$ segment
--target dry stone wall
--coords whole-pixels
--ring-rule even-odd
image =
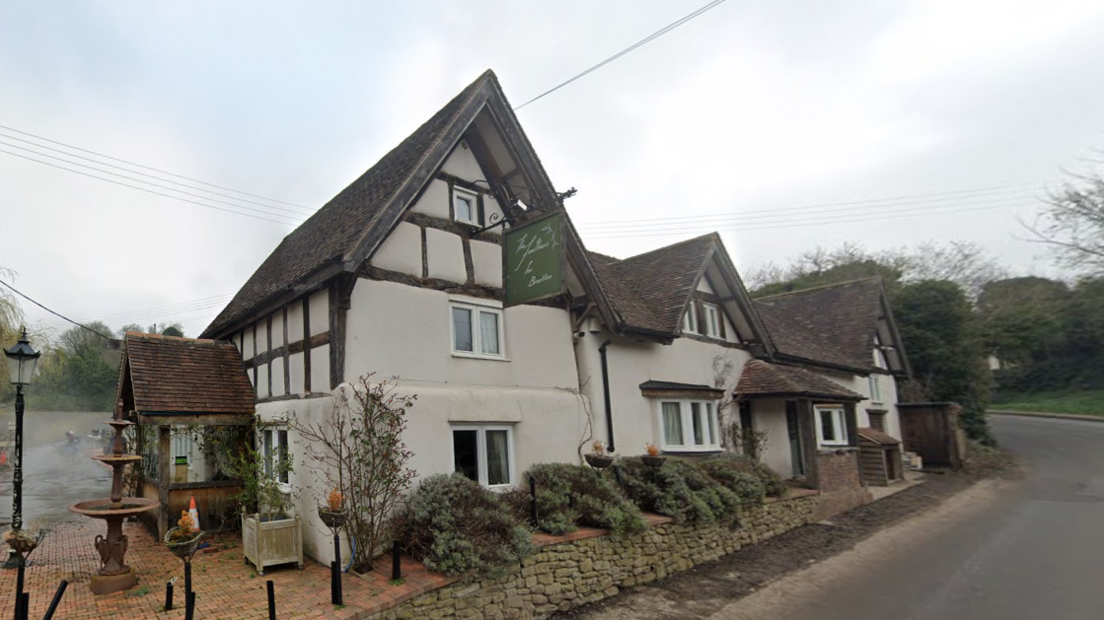
[[[738,526],[727,524],[694,524],[662,523],[639,535],[621,536],[602,535],[543,546],[508,575],[494,579],[462,581],[415,598],[378,616],[391,620],[438,620],[448,618],[526,619],[543,617],[616,595],[621,589],[655,581],[734,552],[746,546],[758,543],[809,523],[819,498],[815,494],[800,497],[775,501],[742,510]]]

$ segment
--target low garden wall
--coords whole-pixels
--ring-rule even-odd
[[[738,526],[714,524],[679,524],[666,517],[649,515],[650,528],[640,535],[612,536],[601,530],[583,528],[565,536],[537,535],[539,549],[507,576],[491,579],[461,581],[432,592],[421,595],[375,617],[390,619],[491,618],[495,619],[538,618],[613,596],[622,588],[648,583],[710,561],[804,525],[812,519],[819,500],[818,493],[797,490],[792,497],[769,500],[762,505],[743,509]]]

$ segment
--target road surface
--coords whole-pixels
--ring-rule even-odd
[[[1016,484],[988,485],[927,514],[879,534],[850,551],[780,581],[751,596],[724,606],[711,617],[720,620],[766,618],[773,620],[929,620],[1104,619],[1104,423],[999,416],[992,421],[1002,445],[1020,455],[1028,471],[1027,480]]]

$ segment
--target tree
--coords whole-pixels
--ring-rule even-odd
[[[333,409],[320,423],[307,423],[292,417],[288,425],[303,438],[303,450],[317,477],[331,490],[340,491],[347,514],[347,532],[355,542],[354,567],[368,567],[389,539],[390,520],[417,473],[405,465],[413,455],[402,439],[408,409],[413,406],[416,396],[397,395],[395,383],[386,380],[373,384],[370,373],[361,377],[351,388],[341,387],[335,396]],[[318,497],[319,504],[326,504],[322,497]]]
[[[149,326],[145,331],[145,333],[182,337],[184,335],[182,323],[175,322],[170,324],[166,323],[155,323]]]
[[[1099,172],[1088,176],[1074,175],[1060,189],[1051,193],[1045,200],[1046,208],[1041,217],[1032,224],[1023,224],[1032,235],[1033,240],[1050,246],[1061,264],[1094,275],[1104,275],[1104,179]]]
[[[1064,282],[1038,277],[1020,277],[994,281],[985,285],[977,301],[977,311],[982,338],[989,353],[996,356],[1004,363],[1023,365],[1042,361],[1062,352],[1065,342],[1071,291]]]
[[[120,339],[124,338],[127,332],[146,333],[145,329],[142,325],[135,323],[131,323],[123,326],[118,330],[118,335]]]
[[[962,406],[959,422],[970,437],[990,444],[994,441],[988,428],[985,412],[990,400],[991,377],[986,364],[984,349],[978,336],[970,301],[960,285],[945,281],[924,281],[901,287],[894,298],[894,311],[914,375],[933,401],[954,401]]]
[[[28,400],[33,407],[43,409],[110,411],[113,407],[116,390],[120,352],[107,349],[102,334],[114,334],[113,330],[104,323],[97,321],[86,324],[89,329],[75,326],[64,332],[58,339],[57,343],[43,348],[43,355],[39,365],[39,379],[28,389]]]
[[[23,319],[21,308],[14,296],[6,287],[0,287],[0,350],[10,348],[18,339],[20,334],[19,330]],[[0,381],[0,402],[6,402],[14,393],[8,380]],[[0,266],[0,279],[11,280],[15,273]]]

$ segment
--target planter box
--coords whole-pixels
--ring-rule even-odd
[[[252,562],[256,568],[259,575],[263,576],[265,567],[275,565],[285,564],[295,562],[301,570],[303,566],[303,553],[301,523],[299,516],[292,517],[278,516],[274,521],[261,521],[261,515],[254,514],[242,516],[243,557],[246,563]]]

